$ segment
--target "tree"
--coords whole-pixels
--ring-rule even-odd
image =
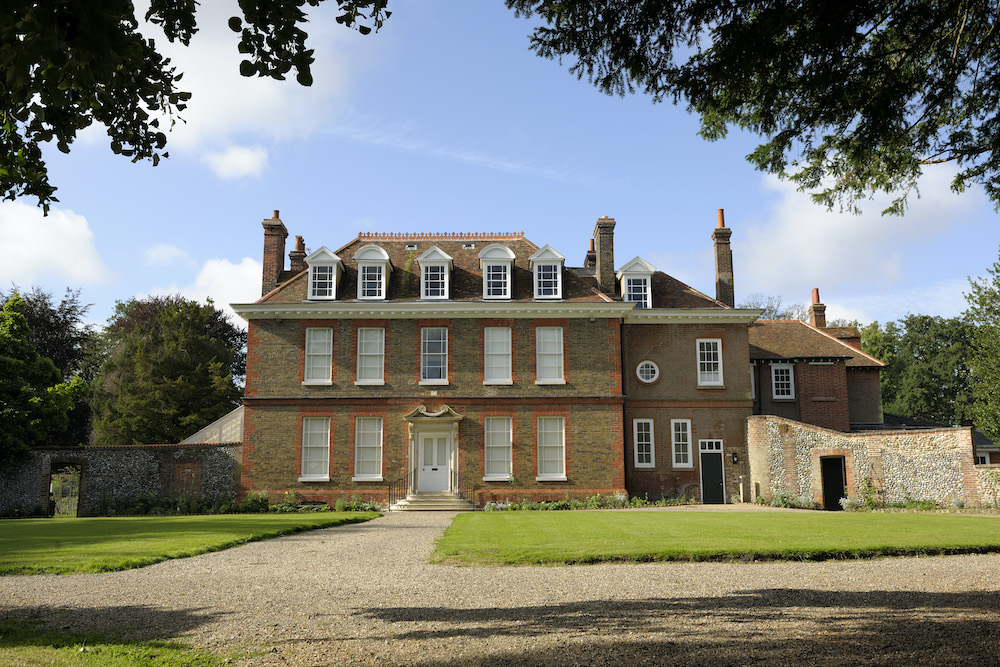
[[[0,189],[5,200],[27,195],[35,198],[46,213],[56,200],[42,153],[42,145],[53,141],[57,149],[67,153],[78,132],[96,122],[106,127],[112,151],[136,161],[149,160],[155,165],[165,156],[166,135],[160,126],[162,117],[172,125],[191,97],[177,86],[182,76],[156,49],[155,39],[141,35],[132,0],[61,0],[55,3],[32,0],[5,0],[0,16],[0,72],[6,73],[0,94]],[[241,75],[283,78],[294,68],[297,82],[310,86],[313,51],[306,48],[307,33],[299,26],[307,21],[303,6],[318,7],[325,0],[239,0],[242,16],[229,19],[229,27],[240,35],[237,49],[246,57],[240,64]],[[152,0],[143,19],[160,27],[167,40],[188,46],[197,29],[195,0]],[[390,14],[385,9],[387,0],[329,0],[338,6],[337,22],[369,34],[369,22],[377,29]]]
[[[120,302],[101,337],[103,364],[93,386],[94,444],[142,444],[179,442],[239,405],[242,392],[236,381],[244,376],[246,335],[229,322],[227,316],[211,304],[204,306],[176,295]]]
[[[79,376],[83,381],[80,391],[74,396],[73,405],[68,414],[68,424],[64,432],[50,435],[50,442],[57,445],[74,446],[85,444],[89,441],[91,413],[85,384],[93,378],[92,356],[94,337],[93,326],[82,322],[91,305],[80,304],[80,291],[68,288],[59,304],[55,304],[51,294],[36,286],[20,294],[23,304],[23,313],[28,329],[28,342],[40,356],[52,360],[65,383]],[[0,293],[0,303],[5,303],[18,293],[16,286],[10,295]]]
[[[910,315],[898,322],[888,322],[883,330],[876,321],[862,329],[862,349],[887,364],[880,374],[883,408],[886,413],[952,425],[971,425],[973,421],[969,360],[975,327],[964,319],[922,315]]]
[[[24,301],[16,294],[7,299],[0,313],[0,426],[0,466],[6,467],[25,459],[33,447],[47,443],[49,437],[65,429],[68,422],[67,415],[75,397],[86,389],[79,377],[68,383],[62,382],[58,370],[50,359],[39,356],[29,341],[29,329],[23,313]]]
[[[741,303],[736,306],[742,309],[764,309],[760,319],[764,320],[808,320],[808,315],[806,307],[799,303],[784,305],[781,296],[767,296],[761,293],[752,293]]]
[[[683,102],[700,117],[702,136],[710,141],[724,138],[731,126],[767,137],[747,158],[758,169],[790,179],[828,208],[836,204],[857,211],[856,201],[881,191],[899,194],[884,212],[900,214],[925,165],[952,163],[959,169],[951,187],[959,193],[971,184],[980,184],[1000,207],[1000,157],[993,152],[1000,139],[1000,46],[995,3],[978,0],[847,2],[808,0],[804,2],[697,0],[505,0],[519,16],[539,15],[547,24],[533,29],[530,46],[540,57],[573,59],[569,70],[609,94],[643,92],[656,101]]]
[[[995,442],[1000,441],[1000,259],[987,272],[990,276],[970,281],[970,292],[965,295],[969,306],[965,316],[977,325],[973,335],[970,364],[972,372],[973,412],[977,427]]]

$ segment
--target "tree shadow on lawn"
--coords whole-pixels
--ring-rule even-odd
[[[996,661],[1000,621],[1000,595],[995,592],[942,593],[887,591],[859,592],[820,591],[807,589],[764,589],[717,597],[599,601],[507,608],[455,609],[437,607],[359,609],[359,614],[391,624],[387,636],[372,640],[410,641],[433,646],[445,640],[457,640],[466,648],[481,643],[489,648],[475,662],[482,665],[533,664],[600,664],[597,654],[614,656],[615,663],[702,664],[710,661],[725,664],[809,664],[814,662],[888,664],[917,661],[944,664]],[[454,665],[454,660],[430,657],[423,665]],[[427,623],[441,625],[428,630]],[[408,631],[406,623],[418,624]]]
[[[9,619],[19,622],[38,623],[40,628],[77,634],[95,634],[111,640],[138,641],[166,641],[221,618],[226,613],[200,609],[167,610],[143,606],[80,607],[76,608],[40,605],[32,607],[0,607],[0,619]],[[5,639],[0,636],[0,646]]]

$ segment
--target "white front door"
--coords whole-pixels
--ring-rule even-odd
[[[446,432],[428,432],[419,434],[419,450],[418,491],[449,491],[450,434]]]

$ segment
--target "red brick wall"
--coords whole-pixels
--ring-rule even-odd
[[[847,392],[846,368],[841,360],[827,364],[823,363],[800,362],[795,365],[796,379],[796,391],[799,402],[800,421],[822,427],[840,431],[847,431],[850,427]]]
[[[883,415],[880,389],[880,370],[876,368],[860,368],[848,367],[846,372],[847,388],[849,403],[849,419],[851,423],[864,424],[877,424],[883,422]]]

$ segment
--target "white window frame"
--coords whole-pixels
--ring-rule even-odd
[[[673,468],[693,468],[693,460],[691,423],[691,419],[670,419],[671,437],[671,456]],[[682,454],[688,458],[686,462],[682,460]]]
[[[625,275],[623,279],[623,295],[626,302],[636,303],[636,309],[647,309],[651,308],[651,297],[650,278],[646,276],[633,276]],[[642,286],[639,299],[633,298],[636,294],[632,288],[634,284]]]
[[[483,385],[512,385],[512,352],[511,343],[512,335],[510,327],[484,327],[484,334]],[[501,370],[495,374],[490,373],[496,368]]]
[[[327,482],[331,479],[329,475],[330,445],[330,417],[302,417],[302,436],[300,457],[300,482]],[[307,472],[308,463],[314,463],[315,470]],[[316,454],[315,460],[311,457]]]
[[[333,329],[329,327],[306,327],[305,334],[304,365],[302,385],[316,385],[325,386],[332,385],[333,335]]]
[[[538,416],[537,421],[537,436],[536,481],[566,481],[565,466],[565,419],[561,416]],[[543,471],[543,462],[553,462],[553,469]],[[543,458],[543,453],[549,455]],[[558,454],[556,457],[551,454]]]
[[[484,418],[484,481],[510,481],[512,470],[512,417],[494,416],[489,416]],[[501,473],[497,470],[501,465],[504,469]],[[501,464],[491,466],[491,462]]]
[[[369,244],[359,249],[353,257],[357,264],[357,299],[367,301],[387,299],[388,285],[388,278],[390,271],[389,257],[386,251],[377,245]],[[378,286],[377,291],[369,292],[365,290],[365,283],[374,281],[365,281],[365,272],[375,268],[378,272],[377,282]]]
[[[336,281],[336,269],[335,265],[329,264],[319,264],[309,267],[309,299],[322,300],[335,299]],[[316,275],[321,272],[330,274],[321,278]]]
[[[514,253],[509,247],[499,243],[493,243],[482,250],[479,255],[483,281],[483,298],[487,300],[509,300],[512,296],[512,284]],[[490,280],[490,273],[497,270],[502,272],[502,279]],[[497,292],[491,294],[491,288]]]
[[[533,280],[533,294],[535,300],[547,300],[562,299],[563,276],[562,271],[565,261],[565,257],[558,253],[551,246],[546,245],[529,258],[529,265],[531,269]],[[553,273],[554,287],[545,289],[551,289],[553,293],[542,294],[539,275],[543,268],[547,269],[551,268]]]
[[[655,445],[654,424],[652,419],[633,419],[633,436],[634,464],[635,468],[655,468]],[[649,451],[642,451],[647,448]]]
[[[335,300],[338,286],[343,266],[340,258],[323,245],[304,259],[308,268],[308,276],[307,295],[309,300]],[[316,272],[321,269],[325,273],[329,272],[328,276],[322,281],[317,280]],[[322,292],[318,284],[320,281],[323,285]]]
[[[382,481],[383,433],[382,417],[368,417],[356,417],[355,430],[355,466],[353,481]],[[362,464],[376,460],[378,473],[360,471]],[[367,456],[370,450],[374,452],[376,456]],[[363,458],[363,453],[368,457]]]
[[[386,272],[385,268],[382,264],[372,263],[367,263],[358,265],[358,274],[357,297],[360,300],[384,300],[386,295]],[[366,282],[377,282],[378,286],[376,293],[367,293],[366,288]],[[378,271],[377,281],[367,280],[365,274],[370,271]]]
[[[447,263],[442,262],[440,263],[421,263],[421,299],[426,300],[445,300],[449,299],[450,293],[450,271]],[[440,271],[441,280],[442,294],[434,295],[428,293],[430,285],[428,278],[428,271],[432,269]]]
[[[640,362],[636,367],[636,377],[642,382],[646,384],[650,384],[655,382],[659,379],[660,371],[656,363],[648,359]],[[645,365],[650,366],[654,374],[648,379],[643,377],[642,370]]]
[[[974,455],[974,461],[975,461],[974,465],[989,465],[989,454],[978,454],[978,453]]]
[[[385,330],[381,327],[358,327],[357,332],[357,356],[355,385],[384,385],[384,350]],[[373,359],[378,361],[372,367],[377,367],[378,373],[370,372],[371,377],[363,377],[362,369],[370,367],[362,362]],[[365,351],[365,343],[377,344],[378,352]],[[364,340],[372,336],[376,340]]]
[[[722,344],[722,339],[718,338],[701,338],[696,340],[697,385],[700,387],[724,386]],[[715,346],[714,354],[717,355],[717,360],[710,360],[705,358],[704,353],[710,350],[702,350],[703,344]],[[717,364],[717,371],[708,370],[703,366],[709,364]]]
[[[550,262],[536,263],[533,270],[534,290],[534,295],[535,299],[562,299],[561,264]],[[551,280],[555,282],[553,287],[547,286],[543,287],[543,280]],[[543,270],[554,275],[552,277],[543,279],[541,274]],[[543,294],[542,289],[551,289],[554,291],[550,294]]]
[[[563,326],[540,326],[535,328],[536,367],[536,385],[558,385],[565,384],[565,367],[563,334]],[[543,350],[543,344],[554,344],[557,343],[558,350],[551,351]],[[551,340],[543,341],[543,338],[551,336]]]
[[[420,385],[445,385],[449,384],[448,377],[448,327],[421,327],[421,334],[420,361]],[[431,368],[427,362],[433,357],[439,358],[443,356],[443,364],[441,367],[443,371],[443,378],[429,378],[427,371]],[[429,343],[435,343],[438,342],[443,342],[443,352],[429,352],[427,348]],[[432,341],[428,340],[428,336],[431,331],[443,331],[443,341]]]
[[[794,364],[788,363],[774,363],[770,365],[771,378],[772,396],[772,400],[795,400],[795,394]],[[776,375],[779,370],[788,372],[788,386],[787,393],[783,393],[779,395]]]

